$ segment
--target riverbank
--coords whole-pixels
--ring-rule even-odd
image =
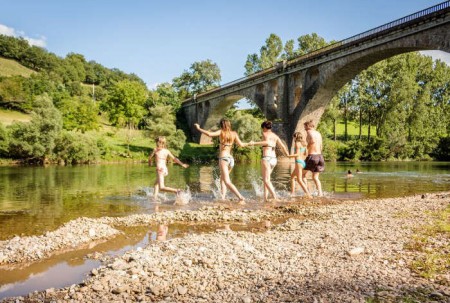
[[[6,302],[41,302],[45,301],[104,302],[147,301],[182,302],[402,302],[405,297],[420,302],[448,302],[450,298],[450,273],[448,268],[428,278],[422,277],[413,264],[430,249],[449,254],[449,233],[428,234],[430,247],[419,251],[412,249],[414,242],[424,225],[433,224],[434,213],[443,211],[450,206],[450,192],[445,193],[418,195],[410,197],[355,201],[303,200],[273,209],[253,211],[223,207],[209,207],[194,211],[176,211],[116,218],[84,219],[74,220],[57,230],[38,237],[17,238],[0,243],[3,264],[32,261],[33,250],[41,251],[41,256],[45,257],[42,247],[60,247],[47,253],[52,254],[73,244],[77,246],[114,235],[117,227],[162,223],[169,224],[169,236],[171,222],[202,222],[221,223],[224,227],[215,232],[153,242],[149,245],[108,261],[102,266],[93,270],[90,277],[80,284],[60,289],[49,289],[22,297],[5,299]],[[263,231],[255,233],[229,230],[226,225],[233,222],[256,222]],[[284,224],[272,225],[268,222],[283,217],[291,217]],[[8,249],[21,257],[15,259],[14,254],[7,254]],[[75,241],[71,244],[64,239],[71,238]]]

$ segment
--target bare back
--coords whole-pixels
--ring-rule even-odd
[[[322,154],[322,137],[320,133],[314,129],[311,129],[307,130],[307,135],[306,139],[307,143],[308,154]]]
[[[277,145],[277,141],[279,140],[279,137],[274,133],[270,131],[263,133],[263,138],[268,144],[264,146],[262,146],[263,156],[267,156],[276,157],[276,154],[275,149]]]
[[[235,131],[231,131],[230,134],[231,134],[231,138],[230,142],[220,142],[219,157],[230,156],[233,145],[235,141],[238,137]]]

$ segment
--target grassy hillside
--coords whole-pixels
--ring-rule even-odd
[[[359,134],[359,124],[355,122],[348,122],[347,125],[347,131],[349,136],[358,136]],[[343,136],[344,134],[345,126],[343,121],[339,121],[336,127],[336,132],[338,136]],[[362,130],[362,135],[367,137],[368,133],[368,127],[367,125],[363,125]],[[376,127],[372,125],[371,130],[371,135],[375,135],[376,133]]]
[[[7,110],[3,109],[0,109],[0,123],[1,123],[6,126],[11,124],[15,121],[26,122],[30,121],[31,117],[32,116],[16,111]]]
[[[19,75],[24,77],[28,77],[32,74],[36,72],[23,66],[17,62],[13,60],[0,57],[0,77],[6,77],[15,76]]]

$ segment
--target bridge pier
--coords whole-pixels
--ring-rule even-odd
[[[235,102],[243,98],[251,99],[261,110],[267,119],[274,121],[274,130],[287,144],[289,148],[292,144],[292,133],[299,131],[306,135],[303,126],[304,121],[312,120],[317,126],[325,109],[331,100],[344,85],[362,71],[375,63],[396,55],[413,51],[428,50],[439,50],[450,52],[450,0],[422,11],[344,40],[293,60],[281,62],[275,66],[234,82],[201,94],[183,102],[182,107],[195,141],[202,143],[212,142],[207,138],[203,137],[194,129],[193,124],[198,122],[204,129],[212,129]]]

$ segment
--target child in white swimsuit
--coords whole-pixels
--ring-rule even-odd
[[[172,159],[176,163],[185,168],[189,167],[189,165],[183,163],[170,152],[166,147],[166,139],[164,136],[160,136],[155,140],[157,145],[153,152],[149,157],[149,165],[153,165],[152,164],[153,157],[155,157],[156,163],[157,178],[155,182],[154,193],[154,198],[157,199],[159,191],[163,191],[168,192],[177,193],[181,191],[180,189],[173,188],[165,186],[164,182],[164,178],[168,175],[168,169],[166,163],[168,158]]]

